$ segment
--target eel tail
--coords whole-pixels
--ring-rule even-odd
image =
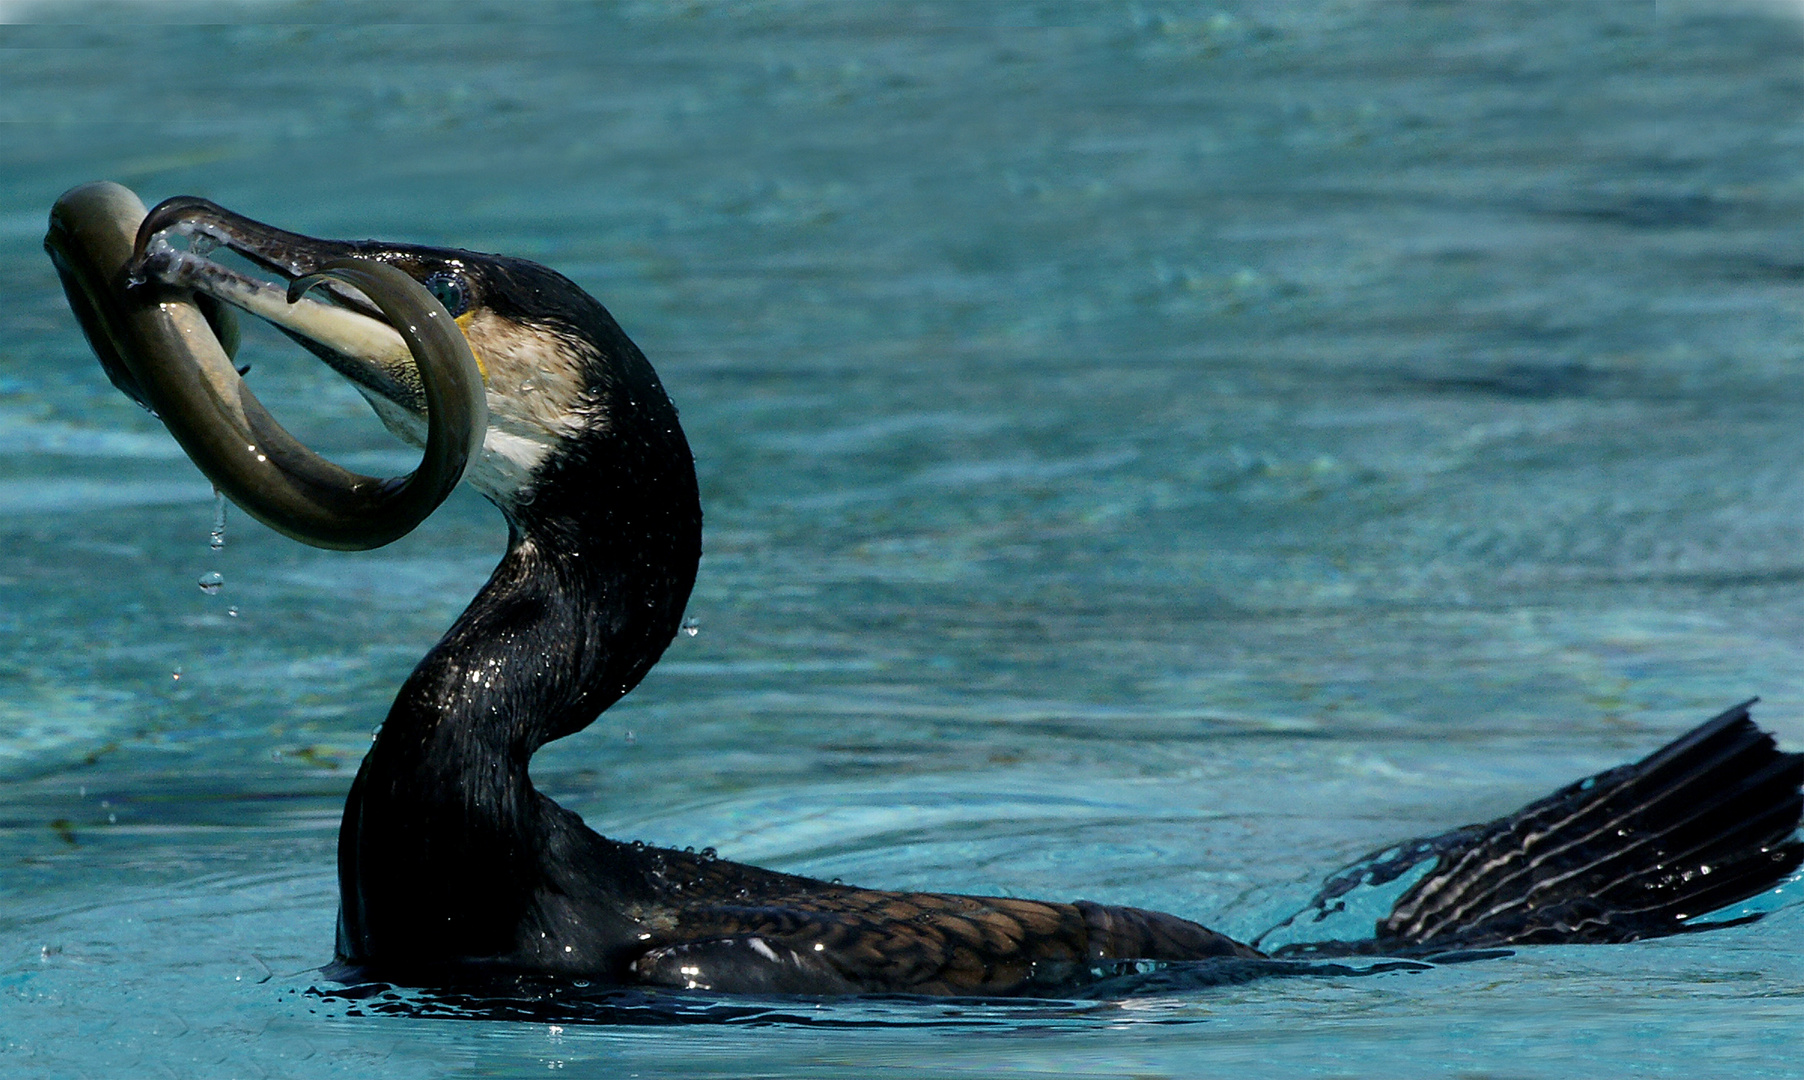
[[[1254,940],[1292,939],[1264,945],[1274,955],[1430,955],[1526,944],[1627,942],[1725,925],[1696,919],[1774,888],[1804,863],[1804,845],[1796,835],[1804,809],[1804,755],[1782,752],[1748,715],[1753,699],[1726,711],[1633,765],[1621,766],[1572,784],[1503,818],[1396,846],[1358,861],[1330,877],[1308,907]],[[1298,941],[1315,924],[1354,913],[1353,940]],[[1355,914],[1358,894],[1395,895],[1388,912],[1367,923]],[[1758,912],[1728,922],[1752,921]]]

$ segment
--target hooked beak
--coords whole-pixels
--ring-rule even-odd
[[[170,199],[147,215],[133,192],[102,182],[71,189],[54,206],[46,244],[80,323],[116,385],[157,414],[213,484],[254,517],[289,536],[316,546],[352,550],[378,547],[401,537],[431,514],[461,479],[487,430],[486,396],[474,356],[449,313],[418,281],[394,266],[358,256],[357,245],[335,244],[281,232],[193,198]],[[383,479],[352,473],[317,456],[282,429],[245,386],[215,328],[229,324],[222,314],[206,318],[207,296],[267,318],[303,341],[368,392],[426,419],[425,451],[420,468],[406,478]],[[221,243],[290,281],[284,286],[262,282],[205,259],[210,246]],[[338,303],[303,300],[300,295],[321,284]],[[168,237],[189,236],[188,250],[178,251]]]
[[[294,285],[302,279],[318,280],[318,272],[332,261],[364,257],[368,245],[315,239],[265,225],[196,197],[175,197],[156,206],[137,229],[130,272],[133,278],[190,290],[259,317],[279,327],[367,393],[399,406],[423,422],[427,412],[421,373],[404,338],[365,295],[330,280],[320,281],[315,291],[329,296],[330,303],[312,299]],[[278,283],[256,277],[208,258],[221,247],[284,280]]]

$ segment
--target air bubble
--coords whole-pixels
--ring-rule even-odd
[[[222,574],[216,571],[209,571],[200,576],[197,583],[199,588],[207,594],[212,595],[219,593],[223,586],[224,579]]]

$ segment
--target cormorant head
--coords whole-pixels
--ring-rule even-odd
[[[369,299],[340,281],[320,280],[306,297],[291,298],[289,284],[340,258],[376,260],[400,269],[438,297],[461,329],[484,375],[490,426],[464,478],[509,514],[533,500],[546,465],[564,455],[573,441],[634,421],[623,409],[670,408],[640,353],[601,305],[556,271],[524,260],[467,251],[380,242],[321,240],[269,227],[199,198],[178,196],[153,208],[139,229],[132,275],[194,290],[271,322],[353,382],[392,432],[418,447],[426,440],[426,410],[420,375],[407,346]],[[244,262],[229,266],[222,252],[236,253]],[[632,385],[649,378],[649,394]]]

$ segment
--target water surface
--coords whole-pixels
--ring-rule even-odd
[[[661,370],[696,450],[708,522],[694,620],[639,691],[534,762],[537,784],[605,832],[863,884],[1108,901],[1173,910],[1242,936],[1275,922],[1333,867],[1387,842],[1503,813],[1583,774],[1629,759],[1746,695],[1790,748],[1804,747],[1804,419],[1798,291],[1804,276],[1804,20],[1779,7],[1492,4],[497,6],[48,6],[0,4],[0,148],[0,1065],[18,1077],[213,1076],[1042,1076],[1549,1075],[1798,1075],[1804,914],[1787,907],[1758,925],[1627,947],[1522,950],[1507,960],[1370,976],[1279,979],[1078,1006],[762,1003],[712,1026],[420,1019],[309,995],[331,950],[336,819],[352,772],[399,681],[482,582],[505,542],[499,514],[465,492],[409,539],[372,554],[313,552],[234,516],[223,552],[208,550],[212,494],[157,423],[115,392],[86,352],[39,247],[48,205],[71,184],[110,177],[154,200],[189,192],[303,233],[460,245],[543,260],[601,297]],[[246,345],[256,391],[316,446],[365,471],[410,467],[349,388],[269,332]]]

